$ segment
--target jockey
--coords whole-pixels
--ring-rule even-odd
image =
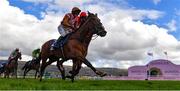
[[[76,28],[75,23],[76,19],[81,11],[78,7],[74,7],[74,9],[73,7],[71,13],[67,13],[64,17],[61,23],[58,27],[58,32],[59,32],[61,36],[58,38],[56,42],[55,41],[51,48],[52,51],[54,48],[58,48],[59,45],[58,45],[62,38],[66,36],[68,34],[75,31]]]
[[[40,54],[40,48],[36,48],[38,49],[33,50],[32,55],[32,60],[35,60],[39,58]]]
[[[87,16],[86,12],[81,12],[79,17],[77,18],[76,23],[76,28],[78,28],[86,21],[87,17]]]
[[[20,53],[19,48],[17,48],[13,51],[12,52],[9,57],[8,60],[9,60],[8,64],[11,63],[11,62],[17,55],[19,51]]]

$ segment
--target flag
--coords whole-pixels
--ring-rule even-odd
[[[147,55],[152,56],[153,56],[153,53],[148,52]]]

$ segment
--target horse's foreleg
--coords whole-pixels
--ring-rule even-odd
[[[42,76],[43,76],[46,65],[46,60],[48,59],[42,59],[42,63],[40,67],[40,81],[42,81]]]
[[[17,79],[17,68],[15,68],[15,75]]]
[[[49,59],[48,63],[47,61],[46,63],[47,58],[46,60],[42,60],[42,64],[40,68],[40,81],[42,81],[42,77],[44,73],[46,67],[52,63],[53,62],[55,62]]]
[[[7,78],[7,71],[5,71],[4,74],[4,78]]]
[[[96,70],[96,68],[85,58],[82,62],[94,71],[96,74],[101,76],[102,77],[108,75],[106,73]]]
[[[66,77],[71,79],[72,82],[74,82],[75,72],[77,68],[77,65],[75,60],[73,60],[73,62],[72,71],[68,72],[71,73],[71,76],[66,76]]]
[[[9,69],[6,69],[5,73],[4,78],[9,78],[10,73]]]
[[[11,70],[13,71],[9,72],[11,73],[11,77],[13,77],[17,78],[16,73],[16,69],[15,68]]]
[[[72,71],[68,72],[72,74],[71,75],[69,78],[71,78],[71,81],[74,82],[74,78],[79,72],[80,71],[82,62],[79,60],[75,60],[74,58],[73,63]]]
[[[9,78],[10,74],[10,71],[8,70],[6,78]]]
[[[37,73],[39,73],[39,70],[37,68],[35,75],[35,80],[37,76]]]
[[[61,73],[62,79],[65,80],[65,70],[63,66],[63,64],[64,60],[61,60],[57,61],[57,66]]]
[[[70,72],[72,75],[72,73],[76,76],[79,72],[81,68],[82,62],[78,60],[74,60],[76,61],[75,64],[76,66],[75,67],[74,74],[71,70]]]

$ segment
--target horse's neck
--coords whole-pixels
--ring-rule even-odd
[[[80,27],[71,37],[70,39],[74,39],[79,40],[85,47],[89,47],[88,46],[91,40],[93,35],[91,31],[92,31],[92,25],[90,21],[90,19],[87,19]]]
[[[83,26],[85,27],[79,30],[77,30],[76,36],[77,34],[77,39],[85,45],[88,46],[91,40],[93,35],[90,31],[91,31],[91,29],[87,24],[87,28],[86,26]]]
[[[21,53],[19,51],[17,55],[14,59],[17,61],[21,56]]]
[[[91,41],[93,35],[92,34],[88,34],[86,37],[85,39],[84,37],[84,41],[83,44],[88,48],[89,45]]]

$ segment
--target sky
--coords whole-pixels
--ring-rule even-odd
[[[95,67],[105,67],[126,68],[137,65],[145,65],[152,60],[159,59],[167,59],[176,64],[180,64],[180,5],[179,7],[180,0],[0,0],[0,59],[7,59],[10,53],[13,49],[19,47],[23,54],[23,60],[31,60],[31,53],[33,49],[38,48],[45,42],[51,39],[56,39],[60,36],[57,30],[57,27],[66,13],[69,13],[74,6],[79,7],[83,11],[89,11],[93,13],[97,13],[107,32],[107,35],[104,37],[99,37],[91,42],[89,48],[87,58]],[[146,54],[148,53],[153,53],[153,57]],[[66,65],[71,65],[69,61]],[[167,55],[163,54],[167,51]]]

